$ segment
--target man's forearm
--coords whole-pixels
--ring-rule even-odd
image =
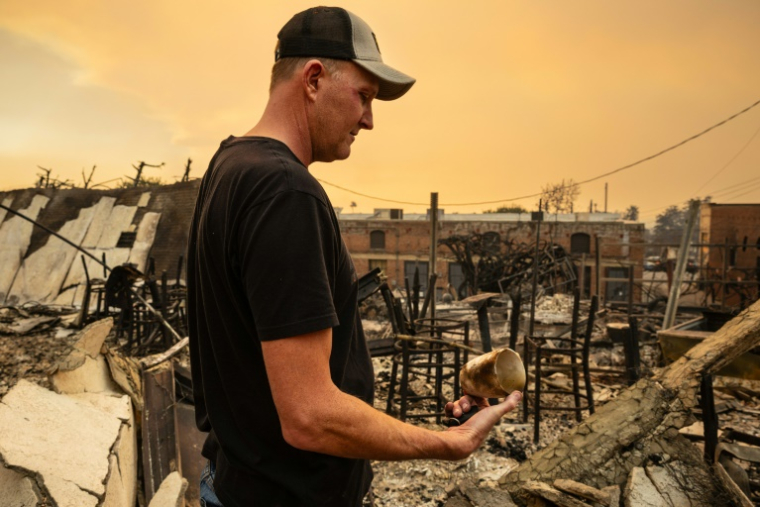
[[[285,440],[296,448],[343,457],[386,460],[421,459],[462,459],[471,453],[483,442],[491,428],[504,414],[515,407],[520,398],[512,395],[505,403],[482,410],[470,419],[467,424],[444,431],[432,431],[401,422],[375,409],[359,399],[342,392],[332,383],[329,372],[329,360],[331,348],[331,329],[307,335],[269,342],[262,344],[270,384]]]
[[[460,449],[463,442],[447,437],[446,432],[436,432],[403,423],[373,408],[361,400],[336,390],[325,402],[303,411],[298,420],[283,426],[285,441],[300,449],[343,457],[383,460],[395,460],[428,458],[437,459],[458,459],[465,456]]]

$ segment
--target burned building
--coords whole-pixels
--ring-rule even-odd
[[[633,268],[635,278],[641,278],[644,252],[644,224],[621,221],[616,214],[596,213],[575,213],[571,214],[546,214],[541,226],[540,242],[543,246],[554,245],[569,257],[575,277],[582,281],[584,296],[597,294],[597,272],[600,276],[599,292],[607,296],[607,300],[627,300],[628,270]],[[406,278],[411,282],[416,268],[425,286],[429,276],[430,242],[430,221],[428,215],[404,213],[402,209],[377,209],[374,214],[339,214],[343,236],[359,274],[379,267],[386,273],[392,286],[404,287]],[[537,223],[529,213],[448,214],[439,209],[439,243],[436,254],[437,291],[439,295],[449,289],[460,290],[467,280],[462,264],[447,245],[447,240],[456,237],[465,239],[474,235],[513,251],[518,248],[525,249],[536,242]],[[597,246],[599,247],[600,270],[596,270]]]
[[[44,227],[59,234],[110,266],[132,263],[142,272],[151,270],[159,276],[165,270],[172,278],[178,277],[187,243],[188,230],[199,182],[195,181],[165,186],[102,190],[84,189],[26,189],[0,193],[0,203],[34,220]],[[84,267],[81,253],[46,230],[4,209],[0,209],[0,303],[12,304],[34,301],[40,303],[69,305],[81,303],[86,278],[105,278],[104,268],[88,256]]]

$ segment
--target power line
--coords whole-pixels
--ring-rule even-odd
[[[575,183],[566,188],[575,187],[598,180],[603,178],[626,170],[658,157],[690,142],[725,124],[739,116],[749,111],[760,104],[760,99],[753,103],[753,104],[698,133],[654,154],[627,165],[585,180]],[[321,179],[317,179],[322,183],[356,195],[390,203],[416,205],[428,205],[429,203],[402,201],[373,196],[348,189]],[[466,203],[441,203],[440,206],[470,206],[495,204],[520,200],[542,196],[541,192],[517,197],[496,200]]]
[[[699,188],[694,192],[695,195],[711,182],[737,159],[752,142],[755,138],[760,132],[760,126],[758,128],[743,147],[739,151],[720,169],[711,177]]]
[[[383,198],[372,196],[348,189],[322,179],[316,178],[320,183],[328,185],[350,193],[356,195],[373,199],[381,201],[399,204],[420,205],[429,205],[429,203],[422,203],[402,201],[395,200]],[[451,206],[456,204],[452,204]]]
[[[759,185],[741,194],[734,196],[727,200],[733,200],[738,199],[738,198],[753,192],[760,190],[760,185]]]
[[[736,192],[745,190],[750,187],[754,188],[756,185],[760,185],[760,175],[723,188],[709,194],[708,195],[712,198],[719,196],[723,198]],[[672,206],[677,206],[677,204],[671,204],[666,205],[641,211],[639,216],[653,216],[660,211]]]
[[[742,196],[760,189],[760,182],[751,185],[746,187],[740,188],[734,190],[728,194],[722,197],[722,200],[726,200],[726,201],[735,199]],[[737,196],[737,192],[741,192]]]
[[[736,187],[743,187],[738,189],[739,191],[744,190],[747,184],[756,185],[760,179],[760,176],[754,176],[756,177],[733,184],[710,193],[705,196],[712,198],[730,194],[737,190]],[[665,204],[667,205],[646,209],[638,213],[641,215],[648,215],[653,214],[659,211],[677,204]]]

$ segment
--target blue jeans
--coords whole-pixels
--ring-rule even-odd
[[[201,473],[200,478],[200,503],[201,507],[224,507],[216,495],[213,486],[213,482],[215,475],[215,464],[209,460]]]

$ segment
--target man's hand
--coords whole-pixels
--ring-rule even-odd
[[[454,432],[463,437],[460,442],[461,446],[458,450],[464,458],[473,452],[482,445],[491,429],[504,415],[517,407],[522,397],[522,392],[514,391],[503,402],[490,407],[488,401],[483,398],[466,395],[459,400],[447,403],[444,410],[449,417],[459,417],[464,413],[468,412],[476,405],[480,410],[462,425],[449,428],[447,432]]]
[[[490,406],[487,399],[466,394],[461,398],[454,402],[448,402],[443,409],[448,417],[452,417],[459,418],[462,414],[470,411],[471,407],[476,406],[479,408],[485,408]]]

